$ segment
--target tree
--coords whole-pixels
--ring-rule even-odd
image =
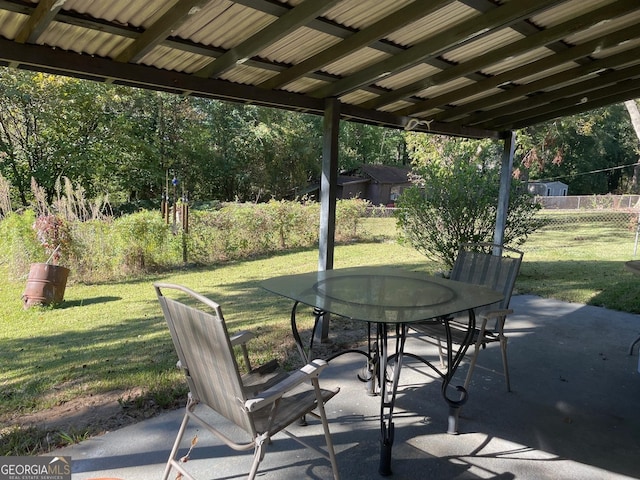
[[[499,193],[499,145],[487,140],[479,141],[438,137],[430,138],[424,135],[412,134],[406,138],[414,156],[415,185],[403,192],[399,199],[396,219],[404,237],[419,251],[431,259],[442,263],[450,269],[453,265],[459,245],[466,242],[493,242]],[[535,215],[539,207],[519,182],[514,179],[512,183],[504,239],[504,245],[521,245],[531,233],[542,225]]]
[[[339,168],[344,171],[354,170],[364,164],[404,165],[409,162],[403,132],[382,127],[378,127],[354,122],[341,122],[340,131],[340,137]]]
[[[630,188],[636,154],[633,134],[627,113],[621,104],[617,104],[576,115],[567,117],[524,129],[518,132],[518,146],[514,163],[516,175],[523,181],[540,179],[549,180],[559,180],[568,184],[570,193],[576,195],[616,193],[627,193]]]
[[[640,112],[636,100],[630,100],[623,103],[628,111],[631,123],[638,141],[640,141]],[[630,183],[630,193],[636,193],[638,192],[640,172],[640,161],[634,167],[633,174]],[[636,144],[636,153],[639,150],[637,142]]]

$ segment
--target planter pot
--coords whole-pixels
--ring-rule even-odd
[[[44,306],[61,303],[64,298],[64,294],[67,280],[70,270],[65,267],[44,263],[31,264],[31,266],[25,290],[22,296],[24,304],[24,308],[28,308],[34,305],[42,305]]]

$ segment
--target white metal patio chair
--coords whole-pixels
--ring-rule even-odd
[[[469,243],[461,245],[450,276],[454,280],[489,287],[504,294],[504,299],[499,303],[475,310],[476,323],[470,346],[471,358],[463,389],[467,390],[474,370],[480,350],[485,348],[487,344],[496,342],[500,344],[507,391],[511,391],[507,353],[507,337],[504,332],[504,328],[507,315],[513,312],[509,307],[510,300],[523,257],[523,252],[510,248],[489,243]],[[412,328],[417,332],[419,337],[434,340],[438,347],[441,364],[444,364],[445,330],[443,324],[412,324]],[[468,327],[466,319],[459,321],[455,318],[450,320],[452,343],[459,345],[467,333]]]
[[[314,360],[289,375],[276,373],[273,363],[265,368],[251,369],[244,346],[243,354],[249,373],[241,376],[232,344],[243,345],[245,340],[251,336],[243,333],[233,337],[233,342],[229,336],[220,306],[206,297],[180,285],[156,283],[154,287],[168,325],[179,360],[178,365],[184,372],[190,390],[185,413],[162,478],[166,480],[173,468],[186,478],[194,480],[186,467],[186,463],[176,457],[188,423],[192,420],[209,431],[230,447],[238,451],[254,449],[253,461],[248,478],[253,479],[265,454],[265,448],[274,434],[282,431],[303,445],[312,448],[330,461],[335,480],[339,479],[335,455],[323,404],[336,395],[340,389],[320,389],[318,377],[327,364],[321,360]],[[328,452],[317,449],[288,432],[286,428],[309,413],[321,419]],[[198,413],[196,407],[208,407],[230,421],[247,435],[246,441],[238,442],[231,439]],[[193,303],[206,307],[206,311],[189,305]]]

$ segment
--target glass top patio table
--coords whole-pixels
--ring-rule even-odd
[[[388,267],[355,267],[349,268],[288,275],[267,279],[260,284],[266,290],[327,312],[351,319],[377,323],[410,323],[440,317],[502,301],[503,295],[485,287],[429,276],[427,274]]]
[[[326,312],[351,319],[373,323],[377,325],[375,353],[368,352],[367,357],[374,363],[373,372],[380,391],[381,403],[380,417],[381,427],[381,443],[379,473],[385,477],[391,474],[391,456],[394,434],[393,412],[401,368],[408,325],[415,322],[442,319],[459,312],[467,311],[469,315],[469,332],[475,327],[475,318],[473,309],[500,301],[504,295],[485,287],[433,277],[426,274],[388,267],[356,267],[281,276],[262,281],[261,285],[264,289],[296,301],[292,310],[292,329],[302,357],[306,358],[295,320],[296,304],[301,303],[313,307],[316,320]],[[466,400],[466,393],[462,400],[451,400],[446,395],[446,389],[469,343],[462,346],[455,359],[448,363],[447,374],[443,376],[443,396],[450,406],[457,408]],[[395,352],[395,365],[390,386],[387,381],[387,366],[389,362],[388,329],[389,325],[396,326],[397,346]],[[449,320],[443,320],[449,338],[450,336]]]

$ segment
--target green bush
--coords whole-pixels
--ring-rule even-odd
[[[112,219],[71,222],[71,234],[73,246],[73,255],[69,265],[75,278],[85,281],[103,281],[118,277],[121,273],[120,269],[121,265],[118,253],[118,235],[113,227],[114,223]]]
[[[180,257],[179,243],[172,238],[171,226],[167,225],[158,212],[148,211],[143,211],[117,218],[114,222],[114,228],[117,235],[115,245],[124,271],[128,273],[137,273],[161,266],[177,263]]]
[[[467,242],[493,242],[499,194],[499,170],[490,168],[480,169],[475,163],[463,160],[447,163],[428,162],[414,169],[422,179],[421,186],[416,185],[404,191],[398,200],[396,216],[398,226],[403,236],[412,246],[432,260],[437,261],[449,268],[453,265],[460,244]],[[543,224],[536,216],[540,206],[534,203],[531,195],[524,191],[516,181],[512,181],[509,206],[503,244],[516,246],[521,245],[529,235]]]
[[[366,216],[368,211],[371,207],[371,203],[365,200],[354,198],[356,199],[342,199],[337,201],[336,210],[336,237],[341,240],[352,240],[358,238],[358,227],[362,218]]]
[[[191,210],[189,218],[189,230],[186,234],[179,225],[173,233],[173,226],[166,223],[158,211],[141,211],[114,219],[109,217],[87,220],[67,220],[65,224],[65,257],[62,263],[70,268],[74,280],[88,282],[103,281],[181,265],[186,261],[193,264],[210,265],[222,261],[246,258],[294,248],[308,248],[318,244],[320,206],[317,202],[273,201],[261,204],[225,204],[211,210]],[[36,217],[34,211],[28,210],[21,214],[12,213],[0,221],[0,238],[6,247],[0,254],[3,261],[9,263],[16,278],[27,275],[30,263],[48,260],[43,248],[38,242],[33,227]],[[357,238],[360,218],[366,215],[369,204],[361,200],[341,200],[337,202],[336,237],[340,242]]]
[[[9,274],[13,279],[26,278],[31,263],[45,261],[46,259],[46,254],[43,247],[38,241],[33,226],[37,216],[33,210],[28,209],[20,213],[8,213],[0,222],[0,242],[3,246],[0,250],[0,258],[9,265]]]

